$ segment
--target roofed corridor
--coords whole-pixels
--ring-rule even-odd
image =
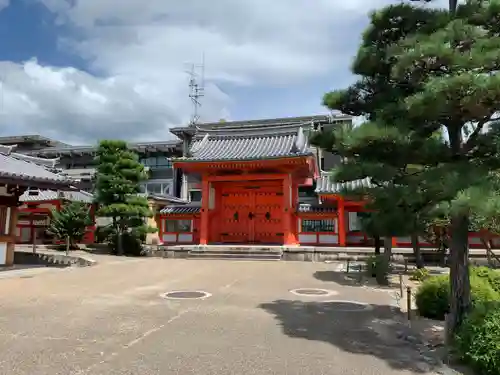
[[[0,301],[2,312],[0,319],[0,374],[18,375],[47,374],[201,374],[354,374],[358,375],[389,374],[425,374],[426,366],[419,351],[409,343],[396,337],[401,325],[396,321],[390,305],[394,302],[389,293],[344,285],[334,277],[336,265],[320,263],[200,261],[120,258],[113,262],[104,262],[93,267],[61,270],[36,274],[30,278],[0,279]],[[161,298],[161,294],[173,291],[204,291],[212,295],[205,299],[171,300]],[[289,291],[298,288],[318,288],[328,290],[327,294],[296,295]],[[369,305],[359,305],[332,300],[356,301]]]

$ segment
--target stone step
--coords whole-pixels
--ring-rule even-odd
[[[190,251],[188,254],[188,259],[214,259],[241,260],[258,260],[273,261],[277,261],[281,260],[281,253],[265,253],[249,252],[245,253],[229,252],[217,252],[209,251],[211,252],[197,251]]]

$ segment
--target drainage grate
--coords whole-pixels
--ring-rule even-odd
[[[181,300],[186,299],[204,299],[210,297],[211,295],[210,293],[202,291],[171,291],[173,292],[168,292],[161,295],[162,298],[169,299],[177,299]]]
[[[300,288],[298,289],[294,289],[290,291],[292,293],[296,295],[303,296],[317,296],[319,297],[336,295],[338,293],[337,292],[330,290],[314,288]]]

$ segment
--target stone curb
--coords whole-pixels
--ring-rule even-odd
[[[51,251],[44,250],[40,250],[35,253],[29,251],[17,250],[16,249],[16,253],[21,253],[27,256],[41,259],[42,260],[49,264],[60,265],[83,267],[92,266],[96,265],[98,262],[94,259],[91,258],[84,255],[70,255],[55,253]]]

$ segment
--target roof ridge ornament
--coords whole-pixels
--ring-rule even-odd
[[[0,153],[5,155],[8,156],[16,149],[17,145],[10,145],[12,146],[4,145],[0,145]]]
[[[291,151],[295,153],[299,152],[303,152],[306,149],[307,145],[307,138],[305,135],[302,127],[298,127],[297,133],[295,141]]]
[[[203,148],[208,141],[209,137],[209,134],[207,133],[200,142],[195,143],[192,147],[190,151],[190,154],[194,154],[195,153],[199,150]]]

